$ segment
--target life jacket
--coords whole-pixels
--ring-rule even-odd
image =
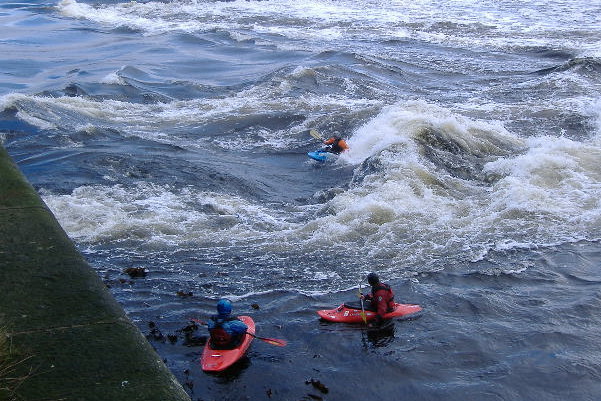
[[[347,146],[346,141],[337,136],[336,136],[329,138],[325,143],[331,146],[329,150],[333,153],[338,154],[348,149],[348,144]]]
[[[222,348],[229,346],[233,342],[234,338],[231,334],[227,332],[223,326],[224,323],[229,321],[236,320],[236,317],[231,317],[224,319],[214,317],[210,317],[215,323],[214,329],[213,327],[210,332],[211,342],[213,346],[217,349]]]
[[[394,308],[394,294],[391,288],[388,284],[380,283],[380,284],[372,287],[372,300],[371,298],[372,305],[375,303],[379,305],[379,302],[384,302],[386,306],[386,312],[391,312]],[[385,291],[384,295],[381,293],[378,295],[377,293],[380,291]],[[382,297],[380,301],[379,297]]]

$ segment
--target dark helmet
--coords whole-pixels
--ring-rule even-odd
[[[231,313],[232,309],[232,304],[230,300],[225,298],[222,299],[217,302],[217,310],[219,315],[228,315]]]
[[[367,277],[368,283],[373,286],[379,283],[380,281],[379,276],[375,273],[371,272],[373,273],[369,273]]]

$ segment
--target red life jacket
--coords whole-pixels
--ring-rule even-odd
[[[394,309],[394,294],[390,286],[386,284],[381,283],[378,285],[372,287],[372,293],[371,302],[380,316],[381,316],[385,313],[390,312]]]

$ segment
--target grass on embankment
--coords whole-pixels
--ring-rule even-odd
[[[28,375],[20,376],[16,371],[18,365],[25,361],[25,359],[17,360],[10,343],[6,328],[0,324],[0,400],[5,400],[10,401],[17,400],[16,392],[19,386],[27,379]]]

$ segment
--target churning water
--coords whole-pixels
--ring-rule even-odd
[[[8,1],[0,4],[0,139],[66,230],[194,399],[363,399],[374,396],[413,400],[598,400],[601,395],[601,167],[601,4],[594,1],[337,1],[333,0],[141,1]],[[233,298],[237,312],[255,317],[259,334],[289,339],[286,349],[255,342],[244,365],[225,376],[208,376],[199,371],[200,346],[189,346],[182,330],[192,317],[206,317],[220,296]],[[394,332],[374,338],[357,328],[320,323],[313,311],[355,298],[358,282],[370,271],[376,271],[395,288],[398,301],[423,304],[425,312],[419,320],[395,322]],[[318,164],[305,155],[321,145],[307,133],[312,129],[345,137],[351,149],[333,162]],[[129,267],[145,267],[148,276],[132,280],[122,271]],[[311,385],[311,378],[328,386],[328,394]]]

